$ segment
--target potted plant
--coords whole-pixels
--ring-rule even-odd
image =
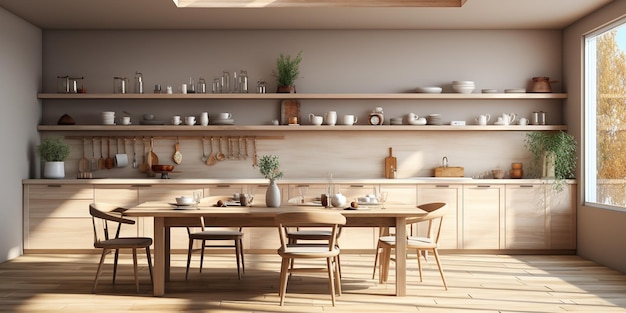
[[[301,50],[296,57],[292,59],[290,55],[285,56],[281,53],[279,57],[276,62],[277,70],[273,74],[277,79],[277,93],[296,93],[295,85],[295,81],[299,76],[299,65],[302,61]]]
[[[563,131],[553,133],[543,132],[530,132],[526,134],[525,145],[532,155],[530,167],[532,172],[538,174],[541,169],[541,178],[555,178],[556,188],[560,190],[563,186],[565,179],[573,178],[576,166],[576,153],[577,145],[573,136]]]
[[[275,181],[283,176],[283,172],[280,169],[280,163],[277,155],[263,155],[259,160],[258,165],[260,173],[267,179],[269,179],[270,183],[266,191],[266,207],[279,207],[281,202],[280,191]]]
[[[43,178],[65,178],[64,166],[64,162],[68,157],[71,151],[71,146],[67,143],[66,143],[62,137],[45,137],[37,148],[36,153],[44,162],[45,160]]]

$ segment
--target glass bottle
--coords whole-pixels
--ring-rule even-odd
[[[142,73],[138,72],[135,73],[134,82],[134,93],[141,94],[145,93],[144,92],[143,87],[143,77]]]
[[[248,93],[248,80],[247,71],[241,70],[240,72],[239,79],[240,83],[239,84],[239,92],[242,93]]]
[[[197,85],[197,89],[196,91],[197,93],[201,93],[203,94],[207,92],[206,89],[206,82],[204,78],[199,78]]]

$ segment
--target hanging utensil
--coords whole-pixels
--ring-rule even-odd
[[[241,147],[242,141],[242,137],[239,137],[237,140],[237,157],[235,157],[239,160],[241,160],[242,156],[242,151]]]
[[[207,165],[211,166],[216,164],[217,160],[214,153],[213,146],[214,139],[212,136],[210,139],[210,152],[208,160],[206,162]]]
[[[175,153],[174,151],[173,159],[176,164],[181,164],[182,162],[182,155],[179,150],[179,144],[178,137],[175,146]]]
[[[245,137],[244,142],[244,157],[243,155],[244,160],[247,160],[248,156],[249,158],[248,151],[248,137]]]
[[[154,164],[159,164],[159,160],[158,157],[154,151],[154,140],[151,136],[150,141],[149,158],[148,170],[151,171],[151,166]]]
[[[114,162],[112,157],[111,159],[110,150],[110,138],[107,138],[107,157],[105,161],[105,168],[108,169],[112,169],[114,166]]]
[[[222,137],[219,137],[218,140],[218,155],[217,153],[216,158],[218,161],[222,161],[226,158],[223,152],[222,151],[222,147],[221,143],[222,141]]]
[[[138,166],[136,156],[136,139],[134,136],[133,140],[132,149],[133,153],[132,166],[133,168],[137,168]]]
[[[103,154],[104,146],[104,138],[101,138],[100,141],[100,159],[98,159],[98,167],[100,170],[105,169],[106,169],[106,162]]]
[[[258,164],[257,145],[256,147],[256,137],[254,137],[253,140],[253,167],[256,167]]]
[[[201,161],[204,163],[206,163],[208,159],[208,158],[205,151],[205,137],[202,137],[202,154]]]
[[[142,139],[142,162],[139,167],[140,172],[142,172],[144,173],[148,171],[147,156],[148,150],[146,146],[147,146],[147,143],[144,136]]]
[[[228,159],[233,160],[234,160],[234,156],[232,151],[233,149],[232,143],[232,139],[231,137],[227,137],[227,141],[228,145],[227,144],[228,152]]]
[[[92,137],[92,157],[90,161],[90,165],[91,171],[97,171],[98,169],[98,159],[96,158],[95,151],[95,137]]]
[[[86,156],[86,140],[83,136],[82,140],[83,144],[83,157],[80,159],[79,164],[79,172],[81,173],[88,172],[89,170],[89,161]]]

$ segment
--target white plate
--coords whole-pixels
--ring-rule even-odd
[[[234,124],[234,120],[232,119],[214,119],[210,121],[210,124],[219,125],[227,125]]]
[[[440,93],[442,92],[442,88],[440,87],[417,87],[416,90],[417,93]]]
[[[505,89],[504,92],[507,93],[526,93],[526,90],[524,89]]]
[[[169,203],[170,205],[178,207],[190,207],[195,205],[195,203],[183,204],[173,203]]]

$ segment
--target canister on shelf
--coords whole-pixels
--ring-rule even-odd
[[[510,174],[510,177],[514,179],[521,179],[523,176],[523,167],[522,163],[512,163]]]
[[[134,82],[134,93],[141,94],[145,93],[144,92],[143,87],[143,77],[142,73],[138,72],[135,73]]]
[[[69,76],[57,76],[57,92],[60,93],[69,93],[70,91],[70,89]]]
[[[125,77],[114,77],[114,93],[117,94],[126,94],[127,92],[128,79]]]

